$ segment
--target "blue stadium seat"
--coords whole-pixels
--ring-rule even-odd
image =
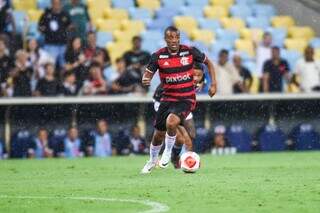
[[[154,19],[149,23],[147,24],[147,28],[151,30],[158,30],[162,31],[167,27],[172,24],[172,19],[170,18],[171,19],[163,17],[162,18],[158,18]]]
[[[234,46],[234,42],[226,40],[216,40],[216,41],[213,45],[212,43],[210,55],[214,60],[215,58],[215,61],[218,57],[219,52],[223,49],[225,49],[229,51],[231,51],[232,50]]]
[[[276,11],[274,7],[275,6],[273,6],[269,4],[256,4],[252,6],[253,12],[253,13],[256,17],[260,17],[261,16],[271,18],[271,17],[276,15]]]
[[[220,24],[219,20],[211,19],[201,18],[198,20],[199,26],[200,28],[204,29],[208,29],[214,31],[215,33],[217,29],[221,28],[221,24]]]
[[[310,42],[310,45],[314,48],[320,48],[320,39],[318,36],[317,38],[313,38]]]
[[[158,18],[163,18],[167,19],[168,22],[168,19],[172,19],[173,17],[178,15],[179,13],[179,8],[170,8],[163,7],[159,8],[156,12],[155,17]]]
[[[287,30],[283,28],[268,28],[266,31],[270,33],[272,35],[273,45],[275,45],[279,47],[283,47],[284,46],[284,42],[287,36]]]
[[[180,8],[184,6],[185,4],[185,0],[162,0],[162,3],[163,7],[172,8]]]
[[[248,17],[252,16],[253,12],[251,8],[249,6],[245,5],[234,5],[232,6],[231,6],[230,10],[230,14],[234,17],[238,17],[244,19]]]
[[[268,125],[264,126],[258,137],[259,144],[261,149],[261,151],[283,151],[285,148],[285,143],[286,137],[282,130],[277,127],[278,126],[271,125]]]
[[[246,20],[246,22],[249,28],[260,28],[264,30],[268,28],[269,26],[270,28],[270,19],[266,17],[248,17]]]
[[[27,156],[27,152],[28,148],[32,142],[32,137],[29,131],[25,130],[19,130],[12,136],[10,146],[10,157],[13,158],[26,158]]]
[[[251,73],[251,74],[255,74],[257,71],[257,69],[256,62],[252,61],[245,61],[244,63],[243,61],[243,66],[247,68]]]
[[[179,14],[185,16],[189,16],[193,17],[197,19],[203,17],[203,12],[202,8],[198,7],[186,6],[182,7],[181,8],[179,11]]]
[[[146,24],[150,23],[153,17],[152,12],[149,10],[144,8],[140,8],[133,7],[129,8],[129,14],[131,18],[132,19],[137,20],[141,20]]]
[[[258,1],[256,0],[236,0],[236,4],[242,4],[251,5],[256,3]]]
[[[162,32],[158,30],[150,30],[143,32],[141,35],[142,39],[145,40],[159,41],[159,40],[163,39],[163,32]]]
[[[239,37],[239,34],[236,32],[232,30],[222,29],[217,29],[216,31],[217,39],[219,39],[221,41],[228,41],[234,43],[236,39],[240,38]]]
[[[209,1],[207,0],[185,0],[186,4],[190,6],[194,6],[200,8],[198,7],[203,7],[209,4]]]
[[[27,13],[23,11],[13,11],[13,16],[15,21],[16,27],[16,29],[18,33],[22,33],[23,32],[25,27],[26,27]]]
[[[297,61],[302,57],[301,53],[298,53],[300,52],[294,50],[290,50],[282,49],[281,52],[281,56],[288,61],[291,71],[293,71],[295,69]]]
[[[102,47],[102,48],[106,47],[107,43],[112,41],[113,39],[113,37],[111,33],[109,32],[104,32],[98,31],[97,34],[97,45],[98,47]]]
[[[161,47],[160,43],[154,40],[143,40],[142,45],[142,49],[150,52],[154,52],[156,51]]]
[[[204,153],[210,146],[210,137],[207,129],[203,128],[197,128],[196,131],[196,137],[194,141],[193,142],[193,148],[195,152],[200,153]]]
[[[314,128],[311,124],[299,124],[299,125],[293,128],[290,134],[290,139],[292,139],[294,143],[296,151],[297,150],[313,150],[318,148],[319,146],[320,140],[319,133],[316,132]]]
[[[112,0],[112,6],[116,8],[121,8],[126,9],[132,7],[136,6],[135,5],[135,4],[134,0]]]
[[[226,136],[231,146],[237,148],[237,152],[250,152],[251,150],[251,137],[249,133],[245,130],[244,130],[242,126],[238,125],[232,125],[227,129]]]
[[[193,46],[200,50],[201,51],[208,55],[209,54],[209,50],[208,46],[204,43],[200,41],[193,41],[191,44],[191,46]]]
[[[38,0],[37,3],[37,5],[38,9],[42,9],[43,10],[49,7],[51,7],[51,1],[47,0]]]
[[[55,128],[52,133],[51,132],[49,143],[50,141],[50,147],[52,147],[54,152],[54,155],[57,156],[57,155],[61,150],[62,145],[65,137],[66,137],[67,133],[67,130],[64,128]]]
[[[38,23],[36,22],[32,22],[29,24],[27,36],[29,38],[35,38],[36,40],[40,40],[41,38],[41,34],[38,30]]]

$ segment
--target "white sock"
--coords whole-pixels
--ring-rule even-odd
[[[176,140],[176,135],[174,136],[169,136],[166,132],[165,141],[165,148],[164,152],[171,153],[171,152]]]
[[[162,144],[157,146],[154,146],[152,143],[150,146],[150,161],[155,163],[157,162],[160,150],[161,150]]]

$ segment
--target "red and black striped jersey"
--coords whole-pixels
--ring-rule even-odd
[[[195,105],[195,92],[193,75],[194,73],[193,67],[195,62],[203,63],[207,59],[204,53],[200,52],[197,48],[184,45],[180,45],[179,51],[175,54],[171,54],[166,47],[161,49],[156,52],[152,54],[151,59],[147,67],[147,71],[154,73],[159,70],[159,73],[163,90],[161,101],[174,102],[185,100],[190,101]]]

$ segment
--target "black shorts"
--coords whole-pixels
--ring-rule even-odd
[[[181,101],[179,102],[161,102],[158,110],[156,114],[156,118],[154,126],[157,130],[162,131],[166,131],[166,120],[170,113],[177,115],[181,120],[181,124],[193,109],[192,104],[191,102],[187,101]]]

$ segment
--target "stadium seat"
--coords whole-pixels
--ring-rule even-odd
[[[204,13],[205,17],[210,18],[216,19],[220,19],[228,16],[228,9],[225,8],[221,6],[206,6],[204,9]]]
[[[245,28],[240,31],[240,33],[241,37],[246,40],[261,41],[264,33],[262,29],[254,28]]]
[[[14,0],[12,1],[13,7],[16,10],[26,11],[31,10],[36,10],[37,8],[37,0]]]
[[[87,0],[87,5],[89,9],[95,8],[99,8],[103,9],[110,8],[111,6],[111,0]]]
[[[320,48],[317,48],[315,51],[315,58],[316,60],[320,60]]]
[[[185,4],[185,0],[161,0],[163,7],[172,8],[180,8],[184,6]]]
[[[265,17],[270,18],[276,15],[276,11],[274,7],[272,5],[268,4],[254,4],[252,7],[254,16],[259,17]]]
[[[43,10],[47,8],[51,7],[51,1],[45,0],[37,0],[37,8]]]
[[[296,64],[298,60],[302,57],[302,54],[299,52],[295,50],[288,50],[284,49],[282,50],[281,51],[281,57],[285,58],[288,61],[290,68],[292,71],[295,70]]]
[[[247,53],[250,57],[254,57],[255,54],[254,47],[252,40],[249,40],[239,39],[235,41],[235,47],[237,51],[239,51]]]
[[[115,8],[121,8],[126,9],[132,7],[136,6],[135,5],[135,1],[133,0],[112,0],[112,6]]]
[[[179,8],[170,8],[162,7],[157,10],[156,9],[155,16],[157,18],[162,18],[171,19],[175,16],[179,15]]]
[[[216,40],[211,46],[210,56],[215,60],[218,58],[219,52],[223,49],[230,51],[233,49],[234,43],[230,41],[224,40]]]
[[[120,57],[127,51],[131,49],[131,42],[109,42],[106,47],[107,49],[110,54],[111,59],[112,63],[115,63],[115,60]]]
[[[240,18],[222,18],[221,21],[222,24],[225,29],[233,30],[237,32],[239,32],[243,29],[244,29],[246,25],[245,25],[244,21]]]
[[[129,14],[131,19],[136,20],[141,20],[146,24],[150,23],[153,17],[153,13],[149,10],[143,8],[139,8],[133,7],[129,9]]]
[[[16,29],[18,33],[21,33],[25,31],[27,26],[26,24],[28,19],[26,12],[22,11],[16,11],[16,10],[12,12],[14,20],[15,20]]]
[[[260,78],[256,76],[253,72],[252,77],[252,84],[249,92],[252,94],[256,94],[259,93],[260,87]],[[245,66],[250,70],[248,67],[248,65]],[[256,65],[254,65],[254,68],[256,68]]]
[[[155,18],[157,19],[153,19],[149,24],[148,22],[147,28],[150,30],[158,30],[162,31],[167,27],[172,24],[172,19],[170,18],[171,19],[165,18]]]
[[[154,41],[158,41],[162,39],[163,39],[163,33],[161,31],[157,30],[147,30],[149,31],[144,31],[141,35],[141,36],[143,40]]]
[[[152,53],[153,52],[157,51],[161,46],[159,40],[158,41],[156,40],[145,40],[145,38],[142,42],[142,49],[148,51]]]
[[[308,41],[304,39],[286,39],[285,41],[285,45],[287,49],[291,50],[295,50],[301,53],[303,53],[305,48],[307,47],[308,43]]]
[[[199,7],[203,7],[209,4],[209,0],[195,0],[197,1],[193,0],[185,0],[185,1],[188,6]]]
[[[121,22],[121,29],[124,31],[129,31],[134,32],[139,34],[143,31],[145,30],[145,25],[143,21],[139,20],[125,20]]]
[[[205,43],[207,45],[209,45],[214,41],[215,37],[214,33],[212,31],[204,29],[202,30],[197,29],[193,31],[192,30],[191,37],[194,41],[199,41]]]
[[[221,6],[227,9],[229,9],[231,5],[232,6],[234,4],[234,0],[209,0],[210,4],[214,6]]]
[[[238,125],[232,125],[227,129],[226,136],[227,139],[230,144],[230,146],[235,147],[237,150],[237,152],[250,152],[251,150],[251,137],[249,133],[245,130],[244,130],[242,126]]]
[[[252,5],[256,3],[258,1],[256,0],[236,0],[236,4],[240,5],[243,4],[248,5]]]
[[[28,38],[35,38],[36,40],[40,40],[41,36],[41,34],[38,30],[38,22],[32,22],[31,23],[30,22],[28,26],[28,30],[27,34]]]
[[[202,17],[203,17],[203,12],[202,8],[198,7],[194,7],[188,6],[186,7],[182,7],[179,12],[180,15],[183,16],[190,16],[196,18],[194,19],[198,19]]]
[[[201,127],[196,129],[196,137],[194,141],[193,142],[193,148],[195,152],[200,153],[204,153],[210,146],[210,136],[208,130],[204,128]]]
[[[130,18],[129,17],[129,15],[126,9],[116,8],[108,8],[104,10],[104,18],[107,19],[122,19],[122,20]]]
[[[287,30],[283,28],[268,28],[267,31],[268,32],[272,35],[273,45],[275,45],[279,47],[283,47],[284,46],[284,42],[287,36]]]
[[[26,130],[20,130],[13,134],[12,138],[11,136],[10,151],[10,157],[13,158],[25,158],[27,157],[27,153],[28,147],[29,147],[32,140],[32,137],[30,132]]]
[[[132,31],[115,30],[112,34],[115,41],[117,42],[121,42],[130,43],[133,37],[136,36],[140,35],[140,32],[134,30]]]
[[[295,23],[294,19],[290,16],[275,16],[271,18],[271,23],[273,27],[279,28],[283,28],[287,29],[294,26],[295,24]]]
[[[120,30],[121,26],[121,20],[115,19],[99,19],[97,23],[97,27],[99,31],[110,32],[117,30]]]
[[[216,34],[218,39],[221,40],[228,41],[232,43],[234,43],[236,39],[240,38],[239,37],[239,33],[232,30],[222,29],[217,29]]]
[[[249,28],[261,28],[263,30],[268,29],[266,28],[270,27],[270,22],[269,18],[265,17],[248,17],[246,20],[246,22]]]
[[[59,127],[61,128],[55,128],[50,136],[49,141],[49,142],[52,148],[53,146],[54,155],[57,156],[57,153],[61,151],[60,148],[60,147],[63,142],[65,137],[66,137],[67,131],[65,128]]]
[[[309,43],[313,48],[320,48],[320,39],[318,36],[317,38],[313,38]]]
[[[256,63],[255,61],[247,60],[249,61],[244,61],[243,64],[243,66],[247,68],[251,73],[251,74],[255,75],[256,71]]]
[[[158,0],[137,0],[137,3],[138,7],[147,9],[151,10],[155,10],[160,8],[161,6],[160,1]]]
[[[264,127],[258,137],[259,142],[261,150],[262,151],[283,151],[285,148],[285,143],[286,137],[282,130],[281,130],[277,127],[272,125],[268,125]]]
[[[107,44],[109,42],[113,41],[113,38],[112,33],[108,32],[104,32],[98,31],[97,34],[97,45],[98,47],[102,47],[104,48]]]
[[[43,13],[43,11],[41,10],[28,10],[27,14],[28,14],[29,21],[35,22],[39,21],[40,18]]]
[[[193,46],[200,50],[202,52],[206,54],[207,56],[209,53],[209,48],[207,44],[201,41],[194,41],[189,44],[187,45],[192,46]]]
[[[188,34],[189,37],[193,31],[193,30],[197,29],[197,21],[193,17],[187,16],[177,16],[175,17],[174,18],[174,23],[176,27]]]
[[[214,19],[212,19],[200,18],[199,20],[198,18],[198,23],[200,28],[203,29],[208,29],[214,31],[212,32],[216,32],[217,29],[221,28],[220,22],[218,20]]]
[[[249,6],[245,5],[234,5],[232,6],[231,6],[230,10],[230,14],[231,16],[240,18],[245,19],[248,17],[252,16],[253,12],[252,10]]]
[[[294,127],[290,133],[290,138],[294,143],[295,150],[301,150],[299,151],[309,150],[313,150],[318,148],[318,145],[320,141],[319,133],[316,132],[314,128],[311,124],[304,123],[302,124],[297,125],[299,126]]]
[[[310,27],[304,26],[303,28],[302,26],[300,27],[297,26],[289,28],[288,33],[291,38],[302,38],[307,40],[311,40],[315,35],[315,34],[314,30]]]

